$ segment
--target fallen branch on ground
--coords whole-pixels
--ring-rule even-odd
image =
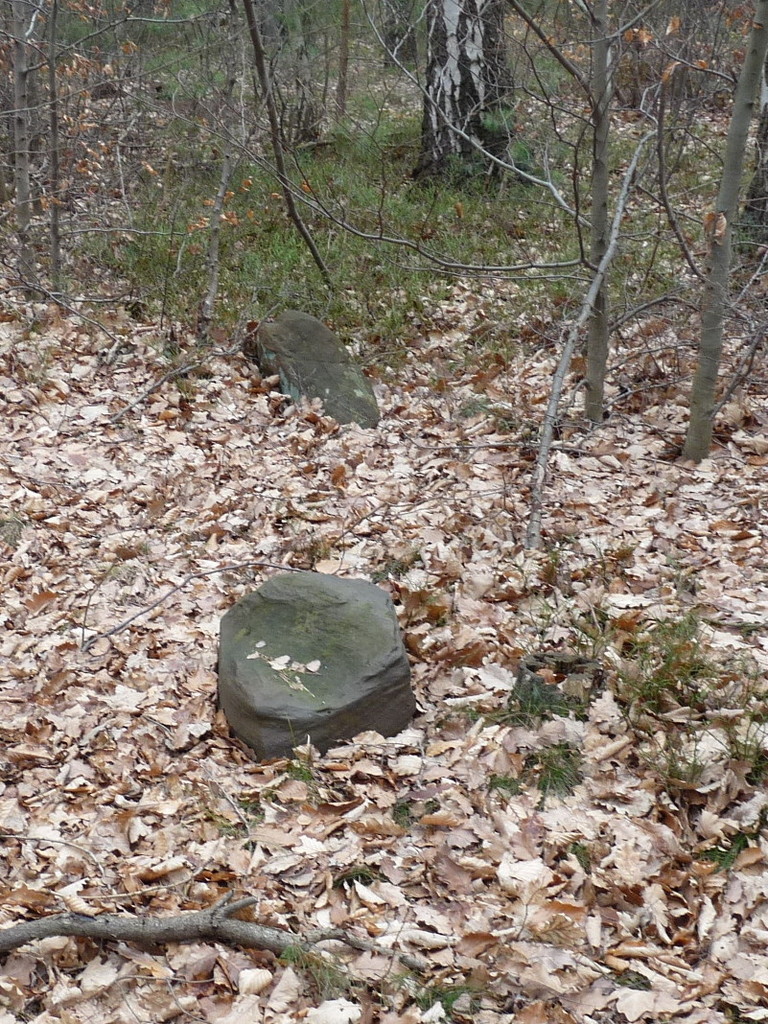
[[[307,952],[322,942],[337,941],[355,949],[377,952],[387,956],[395,956],[405,967],[422,972],[428,967],[420,958],[407,954],[395,954],[369,941],[336,929],[318,930],[301,935],[282,929],[233,918],[234,914],[257,903],[256,897],[250,896],[232,902],[232,894],[228,894],[207,909],[163,918],[129,916],[120,914],[105,914],[94,916],[77,913],[57,914],[26,922],[0,930],[0,952],[6,952],[36,940],[53,936],[77,936],[112,941],[120,941],[149,946],[174,942],[181,943],[207,941],[272,951],[276,956],[297,947]]]
[[[260,561],[247,562],[227,565],[188,574],[177,584],[173,586],[153,602],[127,618],[114,627],[85,639],[85,619],[92,596],[101,584],[97,584],[89,596],[81,629],[83,636],[81,648],[86,654],[98,640],[108,638],[124,630],[136,620],[152,611],[166,600],[182,589],[184,585],[192,580],[206,577],[220,572],[233,571],[253,567],[267,568],[290,572],[300,572],[304,571],[292,566]]]

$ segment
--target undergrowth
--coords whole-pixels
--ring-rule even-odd
[[[680,793],[708,782],[728,765],[739,766],[749,784],[760,785],[768,774],[768,685],[755,663],[742,657],[736,658],[714,647],[695,612],[676,619],[665,619],[637,629],[633,637],[625,641],[615,692],[631,727],[644,741],[647,760],[654,765],[671,791]]]
[[[287,215],[283,198],[272,174],[256,162],[241,162],[231,180],[220,230],[220,284],[216,320],[228,328],[245,319],[260,318],[274,309],[297,306],[348,331],[366,327],[366,340],[375,359],[377,348],[391,356],[392,344],[426,321],[450,286],[427,256],[381,239],[403,238],[414,248],[436,252],[447,261],[496,265],[510,262],[510,232],[524,235],[541,231],[539,206],[526,195],[517,204],[508,187],[500,208],[498,185],[478,174],[469,186],[419,185],[408,179],[418,148],[418,122],[380,122],[368,134],[340,128],[296,158],[292,172],[300,210],[331,273],[335,289],[327,291],[305,246]],[[190,166],[181,160],[181,150],[166,159],[165,170],[144,176],[135,199],[134,234],[96,234],[87,238],[88,257],[130,284],[150,311],[183,320],[198,306],[204,292],[211,206],[218,187],[218,163],[209,156]]]

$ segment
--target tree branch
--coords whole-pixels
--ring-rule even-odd
[[[285,163],[283,144],[272,84],[267,68],[267,63],[262,39],[252,0],[242,0],[247,25],[254,53],[255,66],[267,111],[270,128],[270,134],[273,153],[287,213],[307,247],[328,289],[334,288],[330,272],[296,206],[290,185],[290,180]]]
[[[581,328],[588,319],[618,247],[622,220],[641,153],[644,147],[653,137],[653,133],[648,133],[639,142],[624,176],[613,219],[606,250],[596,270],[589,290],[583,301],[579,314],[568,330],[566,341],[553,381],[552,390],[543,421],[536,462],[534,468],[531,487],[531,511],[525,539],[525,548],[530,549],[538,548],[541,540],[541,526],[543,510],[543,494],[549,453],[552,445],[560,396]]]
[[[188,574],[177,584],[172,587],[149,605],[144,607],[107,631],[101,632],[85,639],[84,634],[86,626],[84,620],[80,627],[83,635],[81,642],[81,650],[86,653],[98,640],[107,638],[121,632],[139,618],[149,613],[180,590],[193,579],[204,578],[219,572],[232,571],[252,567],[268,568],[292,572],[300,572],[305,571],[291,566],[261,561],[253,561],[222,566]]]
[[[292,946],[307,951],[321,942],[338,941],[356,949],[370,950],[389,955],[393,952],[339,930],[315,930],[302,935],[282,929],[233,918],[234,914],[256,904],[258,898],[250,896],[233,901],[233,894],[229,893],[207,909],[164,918],[138,917],[119,914],[105,914],[92,917],[85,914],[70,913],[53,915],[26,922],[0,930],[0,952],[7,952],[36,940],[53,936],[77,936],[109,941],[122,941],[144,946],[201,941],[219,942],[228,945],[269,950],[279,956]],[[424,971],[427,965],[421,958],[407,954],[396,954],[399,961],[412,970]]]
[[[538,23],[517,0],[507,0],[508,4],[534,33],[553,56],[573,78],[585,93],[588,99],[592,99],[589,81],[574,62],[569,59],[558,46],[553,43]]]

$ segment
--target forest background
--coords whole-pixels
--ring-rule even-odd
[[[213,1020],[737,1021],[765,1019],[768,916],[765,777],[768,773],[765,375],[766,173],[765,4],[468,1],[105,4],[3,2],[3,268],[0,345],[4,431],[0,461],[3,585],[0,912],[4,928],[53,920],[54,931],[30,945],[7,937],[0,1020]],[[217,621],[235,599],[279,567],[363,576],[390,590],[401,618],[421,709],[411,729],[388,741],[369,733],[323,757],[301,748],[294,759],[259,765],[234,745],[215,707]],[[294,407],[241,353],[257,323],[289,307],[318,315],[351,345],[375,385],[384,417],[377,431],[337,426],[316,402]],[[227,894],[258,898],[239,913],[270,932],[263,942],[227,944],[226,928],[144,950],[114,923],[203,911]],[[528,656],[542,657],[548,687],[521,701],[516,672]],[[561,655],[580,658],[586,674],[567,685]],[[341,930],[334,943],[312,940],[318,928]]]

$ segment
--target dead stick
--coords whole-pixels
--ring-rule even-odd
[[[87,639],[83,638],[81,645],[82,652],[87,652],[98,640],[110,637],[124,630],[136,620],[152,611],[161,604],[180,590],[189,582],[194,579],[203,578],[219,572],[232,571],[252,567],[262,567],[286,571],[299,572],[304,571],[291,566],[259,561],[254,561],[223,566],[188,574],[184,578],[149,605],[141,609],[109,630],[94,635]],[[80,628],[84,635],[85,627],[85,621]]]
[[[207,909],[164,918],[138,917],[119,914],[104,914],[92,917],[84,914],[70,913],[48,916],[0,930],[0,952],[6,952],[42,938],[53,936],[78,936],[110,941],[122,941],[147,946],[177,942],[212,941],[228,945],[269,950],[279,956],[292,946],[308,951],[320,942],[338,941],[357,949],[371,950],[391,956],[391,951],[380,948],[369,942],[338,930],[319,930],[300,935],[286,930],[232,918],[233,914],[257,903],[256,897],[250,896],[233,901],[231,893]],[[420,958],[406,954],[398,954],[399,961],[413,970],[424,971],[427,965]]]

